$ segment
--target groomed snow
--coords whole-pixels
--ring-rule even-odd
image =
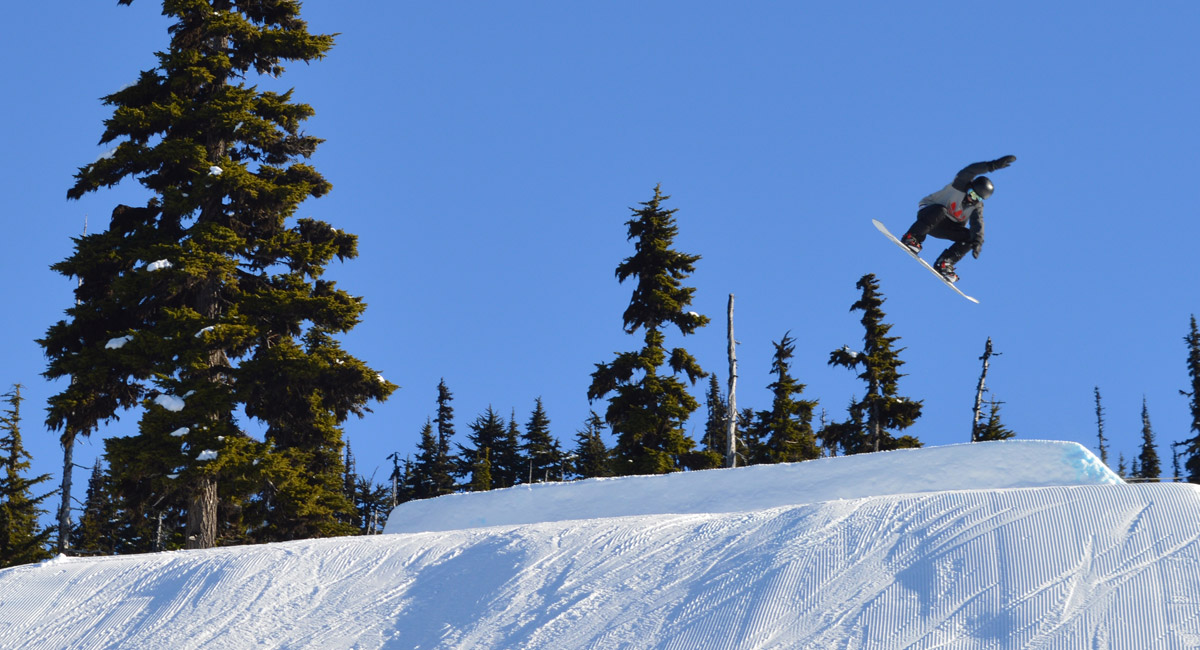
[[[543,517],[543,522],[470,528],[444,522],[437,531],[95,559],[66,558],[0,571],[0,647],[39,648],[1073,648],[1200,648],[1200,487],[1181,484],[1121,485],[1080,446],[1061,443],[1007,442],[868,455],[799,464],[534,487],[436,500],[454,521],[469,515],[476,498],[528,517],[540,505],[560,514],[586,496],[623,505]],[[664,507],[672,499],[707,511],[637,514],[621,510]],[[750,507],[792,492],[794,503]],[[701,499],[673,496],[682,490],[704,495]],[[886,494],[855,497],[874,486]],[[529,501],[503,507],[516,494]]]
[[[629,515],[738,512],[843,499],[936,491],[1121,483],[1121,479],[1078,442],[1024,441],[967,444],[824,459],[786,465],[759,465],[740,469],[589,480],[570,483],[541,483],[483,493],[457,494],[402,504],[390,515],[385,533],[418,532]]]

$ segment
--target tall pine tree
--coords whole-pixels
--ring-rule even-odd
[[[1155,442],[1155,435],[1150,420],[1147,401],[1144,396],[1142,412],[1142,441],[1141,450],[1138,458],[1138,477],[1146,480],[1157,481],[1161,475],[1161,465]]]
[[[702,450],[723,456],[726,451],[728,435],[728,401],[721,389],[718,378],[715,374],[709,374],[709,384],[705,399],[707,410],[707,417],[705,427],[705,433],[702,443]]]
[[[466,435],[471,446],[459,445],[459,472],[470,479],[464,481],[474,491],[512,486],[516,475],[520,472],[520,463],[515,435],[510,426],[490,406],[468,426],[472,432]],[[501,466],[501,458],[519,458],[515,461]],[[479,474],[485,467],[488,475],[486,481],[482,480]]]
[[[804,391],[805,386],[791,376],[791,361],[795,351],[795,340],[788,331],[779,342],[773,342],[775,350],[770,371],[776,378],[768,387],[773,396],[772,409],[759,415],[770,462],[795,462],[817,458],[821,456],[811,424],[816,401],[801,400],[796,398]]]
[[[1184,338],[1188,350],[1187,365],[1191,391],[1180,391],[1182,395],[1189,397],[1192,437],[1184,441],[1184,454],[1187,458],[1184,462],[1188,482],[1195,483],[1200,483],[1200,330],[1198,330],[1196,317],[1191,315],[1189,332]]]
[[[32,458],[23,445],[20,429],[20,406],[23,399],[20,392],[22,387],[18,384],[2,396],[6,406],[0,417],[0,568],[36,562],[50,557],[47,546],[52,530],[39,528],[38,517],[45,512],[39,505],[53,493],[34,496],[33,491],[36,486],[51,479],[49,474],[30,478],[26,474],[30,467]]]
[[[439,486],[441,477],[447,478],[452,484],[451,468],[444,468],[441,463],[440,446],[431,422],[427,420],[419,432],[418,450],[413,465],[412,481],[413,497],[417,499],[422,499],[440,496]]]
[[[450,453],[449,445],[454,434],[452,396],[443,378],[437,388],[437,426],[435,431],[432,423],[427,421],[420,433],[417,458],[414,464],[412,477],[414,498],[422,499],[453,493],[456,488],[454,477],[459,460]]]
[[[134,178],[153,196],[143,207],[116,206],[107,230],[76,239],[75,253],[52,268],[80,280],[76,306],[40,340],[49,358],[48,378],[71,377],[71,386],[50,400],[48,426],[70,432],[86,432],[139,404],[146,409],[136,436],[107,450],[128,504],[143,514],[169,505],[186,513],[186,547],[212,547],[220,537],[235,541],[289,539],[349,532],[339,520],[351,508],[341,489],[341,423],[351,415],[363,416],[369,400],[384,400],[397,387],[342,349],[333,337],[356,326],[366,304],[322,277],[329,262],[356,257],[356,237],[315,219],[292,220],[301,201],[326,194],[331,185],[306,162],[321,141],[300,131],[314,110],[284,94],[259,89],[261,75],[280,76],[287,62],[320,60],[333,44],[333,36],[309,34],[297,0],[265,0],[253,3],[215,0],[208,2],[163,2],[163,14],[172,19],[170,47],[134,84],[103,99],[114,108],[100,143],[115,145],[110,154],[79,169],[69,199]],[[249,439],[234,416],[240,410],[265,425],[265,442]]]
[[[695,358],[683,348],[666,349],[664,328],[674,326],[686,337],[709,322],[708,318],[688,310],[695,290],[682,285],[700,257],[671,249],[678,232],[673,209],[662,207],[668,198],[656,187],[652,198],[633,211],[633,218],[626,223],[629,240],[634,242],[635,253],[621,262],[615,272],[620,283],[633,278],[636,283],[629,305],[623,314],[624,329],[629,335],[644,330],[644,345],[640,351],[620,353],[612,362],[596,364],[588,394],[589,401],[612,395],[604,417],[617,437],[614,462],[617,474],[653,474],[710,466],[707,458],[694,453],[695,441],[685,432],[685,422],[699,406],[678,376],[682,373],[692,384],[706,375]]]
[[[357,489],[357,483],[359,476],[357,470],[357,462],[350,444],[346,443],[344,451],[343,476],[343,493],[348,501],[353,504]],[[344,519],[356,528],[360,526],[361,522],[358,518],[357,514],[354,510],[344,515]]]
[[[551,434],[549,429],[550,421],[544,409],[542,398],[535,399],[535,406],[523,434],[524,441],[521,447],[525,457],[528,470],[525,479],[530,482],[557,480],[562,479],[563,454],[559,443]]]
[[[492,463],[493,482],[496,487],[511,487],[526,480],[527,472],[526,458],[521,454],[521,431],[516,419],[515,408],[511,413],[502,444],[497,448],[493,450]]]
[[[878,281],[873,274],[866,274],[855,284],[862,292],[861,298],[852,305],[851,311],[863,311],[861,322],[864,327],[864,348],[860,353],[845,347],[831,352],[829,364],[854,369],[862,368],[858,377],[867,383],[867,390],[862,399],[852,403],[849,409],[851,418],[845,422],[830,425],[827,430],[832,437],[836,438],[846,454],[922,446],[920,442],[911,436],[893,437],[891,430],[902,430],[910,426],[921,414],[922,403],[897,395],[898,381],[903,375],[898,371],[904,362],[899,359],[899,351],[892,346],[900,338],[888,336],[892,325],[884,322],[885,314],[881,308],[886,299],[879,291]]]
[[[451,453],[451,443],[455,434],[453,400],[453,395],[446,384],[444,378],[439,381],[437,389],[436,429],[437,437],[437,456],[430,476],[432,480],[432,496],[438,496],[455,491],[454,470],[460,460]]]

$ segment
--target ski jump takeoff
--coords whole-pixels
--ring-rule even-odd
[[[920,253],[927,235],[953,242],[935,261],[933,268],[952,284],[959,279],[954,267],[970,250],[978,258],[982,249],[984,238],[983,201],[989,198],[995,189],[992,183],[984,174],[1005,168],[1017,160],[1015,156],[1010,155],[991,161],[970,164],[957,173],[953,181],[940,190],[921,199],[916,220],[899,241],[915,254]]]

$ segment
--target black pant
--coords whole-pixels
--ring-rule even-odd
[[[935,204],[922,207],[917,214],[917,219],[907,232],[923,245],[927,235],[955,242],[938,257],[938,261],[946,260],[953,264],[959,262],[972,247],[972,236],[970,231],[966,226],[951,219],[945,206]]]

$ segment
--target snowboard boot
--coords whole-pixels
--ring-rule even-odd
[[[955,284],[959,279],[959,277],[955,271],[954,263],[947,258],[941,257],[934,263],[933,268],[939,273],[948,281]]]
[[[901,243],[907,247],[915,254],[919,254],[922,249],[922,243],[916,239],[916,237],[910,233],[905,233],[901,239]]]

